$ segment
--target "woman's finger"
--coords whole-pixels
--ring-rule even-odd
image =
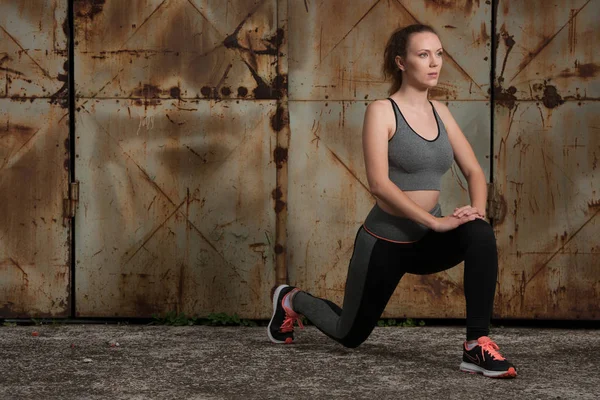
[[[461,213],[461,212],[467,209],[471,208],[471,206],[469,205],[465,206],[459,208],[456,208],[454,214],[452,215],[457,216]]]

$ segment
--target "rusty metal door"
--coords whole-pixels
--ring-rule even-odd
[[[366,106],[370,100],[387,97],[388,83],[383,81],[381,70],[384,47],[390,34],[398,27],[418,22],[430,24],[438,29],[447,56],[439,84],[432,97],[447,104],[470,141],[482,166],[489,178],[490,130],[490,107],[489,103],[491,6],[482,2],[426,2],[387,0],[366,0],[353,2],[351,8],[342,0],[289,2],[289,104],[291,128],[289,167],[288,265],[291,283],[341,305],[349,261],[356,232],[375,201],[368,190],[361,145],[361,127]],[[427,276],[405,276],[383,315],[390,317],[464,317],[464,301],[462,283],[462,266],[443,273]],[[443,181],[442,189],[446,194],[441,205],[446,211],[457,204],[468,204],[468,196],[465,181],[455,165]]]
[[[269,288],[275,283],[276,203],[277,155],[280,111],[283,84],[278,69],[281,41],[276,0],[236,1],[174,0],[98,1],[75,1],[76,127],[76,175],[81,182],[79,211],[76,220],[76,315],[143,317],[174,310],[191,315],[205,315],[211,312],[236,313],[243,317],[265,317],[269,311]]]
[[[499,42],[495,83],[494,166],[494,189],[499,212],[496,224],[500,258],[500,282],[495,311],[497,317],[568,319],[600,319],[600,271],[598,238],[600,229],[600,179],[597,171],[600,154],[600,57],[596,49],[600,40],[600,0],[547,1],[525,1],[500,1],[497,12]]]
[[[0,317],[49,317],[68,316],[70,312],[70,220],[63,217],[63,200],[67,195],[69,184],[69,119],[67,103],[67,5],[66,1],[17,2],[9,0],[0,0],[0,269]]]

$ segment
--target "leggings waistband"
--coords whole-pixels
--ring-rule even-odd
[[[363,226],[368,233],[380,239],[395,242],[414,242],[419,240],[430,230],[427,227],[410,219],[393,215],[382,210],[376,203],[369,213],[365,221]],[[441,207],[438,202],[429,212],[432,216],[441,217]]]

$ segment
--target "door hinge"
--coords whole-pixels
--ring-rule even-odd
[[[74,218],[79,199],[79,181],[74,181],[69,184],[69,189],[68,198],[64,199],[63,206],[63,216],[66,218]]]

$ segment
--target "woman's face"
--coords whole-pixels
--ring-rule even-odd
[[[437,35],[430,32],[419,32],[411,35],[408,42],[406,58],[396,56],[396,62],[398,66],[403,72],[403,81],[415,86],[426,88],[431,88],[437,85],[438,80],[443,60],[443,51],[441,43]]]

